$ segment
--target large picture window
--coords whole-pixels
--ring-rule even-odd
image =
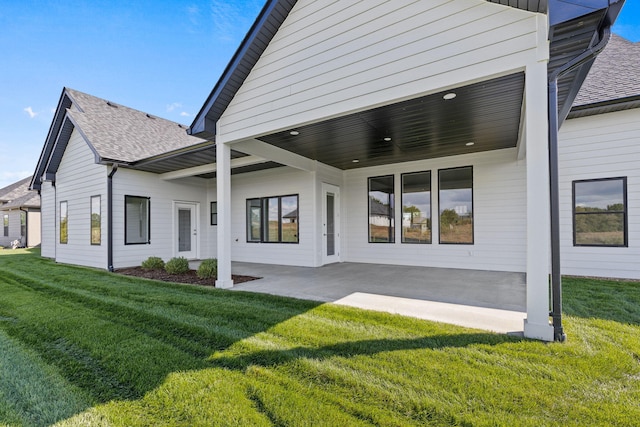
[[[146,244],[150,243],[150,199],[146,197],[130,196],[125,196],[125,244]]]
[[[9,216],[8,214],[4,214],[3,217],[3,235],[6,237],[10,236],[9,235]]]
[[[394,190],[394,175],[388,175],[390,176],[372,177],[368,179],[368,202],[369,224],[369,243],[392,243],[395,241],[394,214],[394,199],[395,195]]]
[[[286,196],[279,196],[251,199],[247,199],[247,242],[286,243],[298,243],[299,239],[298,234],[299,230],[298,201],[298,195],[290,195]]]
[[[90,234],[90,240],[92,245],[101,245],[101,196],[92,196],[90,200],[90,207],[91,211],[90,216],[91,227]]]
[[[60,204],[60,231],[59,229],[60,234],[59,239],[60,237],[60,244],[64,244],[68,243],[68,205],[67,201],[61,201]]]
[[[439,170],[439,242],[442,244],[474,244],[473,217],[473,168],[470,166],[458,168]]]
[[[605,179],[574,181],[573,186],[574,241],[574,246],[627,246],[627,194],[626,177]]]
[[[431,171],[402,174],[402,243],[431,243]]]

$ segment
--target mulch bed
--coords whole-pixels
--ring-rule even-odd
[[[183,274],[170,274],[163,270],[149,270],[138,267],[130,267],[116,270],[116,273],[125,275],[170,282],[176,282],[204,286],[215,287],[215,279],[200,279],[196,274],[196,270],[190,270]],[[235,285],[237,284],[254,280],[259,279],[259,277],[236,275],[231,275]]]

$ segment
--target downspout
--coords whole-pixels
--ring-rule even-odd
[[[553,324],[555,341],[563,342],[567,339],[562,326],[562,289],[560,261],[559,204],[559,169],[558,138],[559,123],[558,114],[558,79],[574,69],[595,58],[604,48],[607,44],[611,35],[610,26],[606,26],[602,31],[600,40],[597,44],[555,70],[549,75],[548,90],[549,142],[550,204],[551,226],[551,272],[552,306],[551,316]]]
[[[112,272],[114,271],[113,262],[113,177],[118,169],[118,163],[113,163],[111,171],[108,175],[107,198],[107,205],[108,209],[107,216],[108,225],[107,236],[107,244],[108,258],[107,262],[108,266],[108,271]]]

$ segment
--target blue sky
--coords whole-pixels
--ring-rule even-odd
[[[265,0],[176,0],[172,1],[146,0],[33,0],[11,1],[4,0],[0,8],[0,188],[32,174],[38,159],[63,87],[69,87],[165,118],[189,125],[200,108],[263,5]],[[640,41],[640,0],[628,0],[613,31],[633,41]]]

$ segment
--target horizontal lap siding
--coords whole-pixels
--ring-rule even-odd
[[[107,268],[107,220],[107,200],[106,196],[107,180],[107,166],[95,164],[95,156],[90,148],[78,131],[74,130],[71,136],[56,175],[55,231],[54,240],[56,244],[55,257],[58,262],[102,268]],[[101,195],[101,228],[102,234],[101,245],[90,245],[90,198],[97,195]],[[66,201],[68,206],[68,244],[59,243],[59,207],[61,201]],[[44,214],[50,215],[51,211]]]
[[[505,150],[420,161],[347,171],[345,175],[345,188],[341,196],[344,204],[343,238],[344,252],[343,261],[408,265],[450,268],[461,268],[504,271],[524,271],[526,264],[526,171],[524,163],[516,160],[515,148]],[[474,230],[474,245],[438,245],[438,234],[434,224],[433,244],[401,244],[400,221],[401,216],[400,179],[402,173],[425,171],[432,171],[432,219],[436,224],[438,200],[437,184],[438,170],[447,168],[473,166]],[[394,174],[396,190],[396,244],[368,243],[367,177]]]
[[[564,123],[560,133],[560,190],[561,212],[560,225],[562,274],[640,279],[640,167],[640,108],[619,112],[568,120]],[[577,180],[606,178],[627,176],[628,218],[628,248],[588,247],[573,247],[572,181]]]
[[[56,234],[56,219],[55,188],[48,182],[44,182],[40,191],[41,203],[41,256],[49,258],[55,258]]]
[[[113,195],[114,205],[113,212],[114,234],[114,268],[120,268],[139,265],[150,256],[158,256],[166,261],[175,256],[174,245],[174,230],[175,226],[174,211],[174,202],[195,202],[199,204],[199,236],[198,241],[200,258],[206,258],[211,256],[211,248],[209,244],[211,230],[209,224],[209,210],[208,181],[200,178],[190,178],[168,181],[164,181],[156,174],[120,168],[114,177],[113,186]],[[125,245],[124,218],[124,195],[145,197],[149,197],[151,209],[150,218],[151,229],[150,236],[150,244]]]
[[[228,141],[240,139],[419,96],[446,88],[521,69],[535,57],[538,23],[534,14],[486,2],[462,0],[443,2],[380,1],[334,2],[317,0],[298,2],[225,112],[220,122],[221,135]]]
[[[0,237],[0,246],[9,247],[12,241],[17,240],[22,241],[20,233],[21,232],[20,221],[20,213],[21,211],[17,208],[15,208],[10,210],[0,211],[0,220],[3,221],[4,215],[8,215],[9,224],[8,231],[8,236],[5,237],[3,233]]]
[[[236,175],[232,176],[231,217],[232,260],[236,261],[303,266],[315,266],[316,252],[316,214],[314,205],[315,193],[315,181],[313,173],[285,167],[257,172]],[[288,195],[299,194],[299,243],[247,243],[246,220],[246,199]]]

